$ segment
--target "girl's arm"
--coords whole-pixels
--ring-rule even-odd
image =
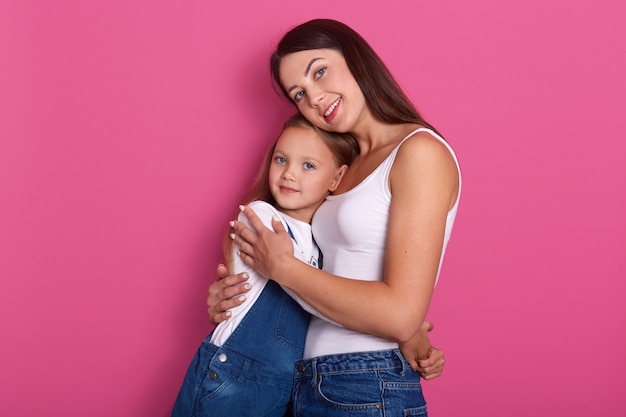
[[[400,147],[390,174],[390,187],[393,195],[388,225],[384,281],[363,281],[335,276],[302,263],[293,257],[288,234],[276,221],[273,225],[275,232],[262,226],[250,209],[244,207],[244,212],[258,233],[254,233],[239,222],[234,222],[235,242],[240,245],[242,259],[262,274],[293,290],[324,315],[346,327],[365,333],[375,334],[400,343],[411,340],[425,319],[437,275],[443,243],[447,215],[457,198],[459,177],[455,161],[446,147],[427,133],[418,133]]]

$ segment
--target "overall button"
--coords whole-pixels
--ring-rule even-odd
[[[212,381],[213,380],[217,379],[217,374],[215,372],[211,372],[209,373],[209,377]]]
[[[220,355],[219,353],[218,360],[223,363],[224,362],[226,362],[228,358],[226,354],[225,353],[221,353]]]
[[[302,364],[298,364],[296,367],[297,372],[303,372],[305,370],[305,366]]]

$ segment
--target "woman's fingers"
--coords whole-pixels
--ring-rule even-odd
[[[239,294],[231,298],[218,300],[220,298],[212,298],[210,295],[207,299],[207,309],[210,319],[213,324],[216,324],[229,318],[231,314],[229,310],[242,304],[246,299],[245,293],[249,290],[242,286],[245,284],[239,284],[235,287],[229,287],[229,290]]]
[[[254,245],[257,240],[257,234],[243,223],[235,220],[230,222],[230,226],[232,227],[233,231],[230,236],[233,240],[235,244],[239,246],[239,251],[246,255],[254,256]]]
[[[254,248],[252,244],[247,240],[237,231],[230,235],[236,245],[239,247],[239,251],[243,254],[247,254],[253,257],[254,253]],[[249,231],[246,227],[243,231]]]
[[[229,275],[224,265],[220,264],[217,269],[217,276],[215,281],[209,286],[207,298],[207,309],[210,320],[214,325],[227,319],[230,315],[229,310],[241,304],[245,301],[245,293],[250,290],[250,285],[246,282],[249,275],[245,272],[235,275]]]
[[[253,210],[246,206],[240,206],[240,210],[246,217],[250,223],[251,227],[255,230],[260,232],[267,231],[271,231],[263,223],[256,214]],[[255,234],[250,229],[247,230]]]
[[[244,223],[238,221],[234,221],[233,226],[235,238],[235,242],[241,245],[244,243],[248,245],[246,246],[254,245],[257,239],[257,234],[246,226]]]
[[[431,332],[434,328],[434,324],[431,322],[427,320],[424,320],[422,324],[422,328],[426,333]]]
[[[440,376],[443,372],[445,361],[445,357],[443,351],[439,349],[433,348],[432,349],[431,353],[427,359],[421,360],[418,361],[419,365],[419,372],[422,377],[426,380],[430,380]]]
[[[228,273],[228,271],[225,265],[221,263],[219,265],[218,263],[217,272],[216,281],[218,281],[229,276]]]
[[[256,231],[263,231],[265,230],[270,231],[267,228],[258,217],[255,212],[246,206],[240,206],[240,210],[247,218],[250,224],[251,228],[241,222],[234,220],[236,221],[231,222],[231,227],[233,227],[236,236],[240,236],[244,241],[253,245],[256,241]],[[241,243],[236,240],[237,244]]]

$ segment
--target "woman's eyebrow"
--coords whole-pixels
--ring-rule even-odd
[[[314,62],[318,60],[322,59],[324,58],[318,57],[311,59],[311,60],[307,66],[304,73],[304,76],[307,77]]]
[[[309,74],[312,66],[317,60],[324,59],[321,57],[315,57],[317,58],[312,58],[305,69],[304,73],[304,77],[307,77]],[[292,85],[287,91],[289,93],[294,89],[298,87],[296,85]]]

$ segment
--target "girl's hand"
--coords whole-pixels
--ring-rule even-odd
[[[230,317],[230,309],[242,304],[245,299],[245,293],[250,290],[250,285],[245,281],[249,278],[246,272],[235,275],[228,275],[227,269],[223,264],[219,264],[217,270],[217,276],[215,281],[209,286],[207,300],[208,313],[211,323],[216,324],[226,320]]]
[[[273,279],[277,278],[276,271],[283,263],[287,259],[293,258],[293,245],[289,234],[283,226],[279,218],[272,219],[272,226],[274,230],[268,229],[250,208],[242,206],[241,211],[247,218],[252,229],[248,228],[244,223],[237,221],[230,222],[234,231],[233,236],[234,241],[240,248],[239,257],[249,266],[253,268],[262,275],[268,278]]]
[[[428,380],[436,378],[442,374],[445,361],[444,355],[442,350],[433,347],[428,336],[428,332],[432,331],[434,327],[432,323],[424,321],[420,329],[411,340],[404,343],[400,343],[400,349],[403,355],[407,360],[414,371],[419,372],[423,379]]]

